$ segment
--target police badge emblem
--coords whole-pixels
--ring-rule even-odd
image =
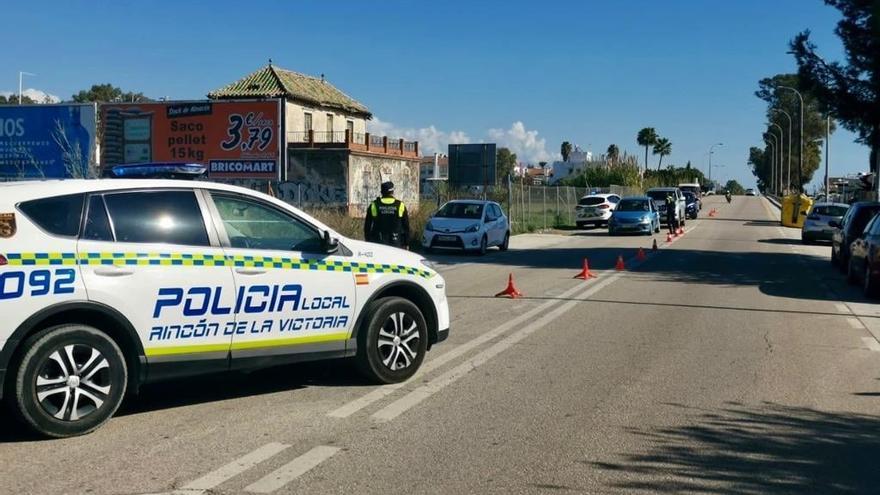
[[[0,213],[0,238],[8,238],[13,236],[16,232],[16,228],[15,213]]]

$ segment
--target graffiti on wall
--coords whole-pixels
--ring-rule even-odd
[[[408,204],[417,204],[419,199],[419,165],[417,161],[380,157],[352,155],[350,159],[351,193],[351,204],[363,206],[368,204],[380,195],[380,187],[382,182],[391,181],[395,184],[395,196]]]

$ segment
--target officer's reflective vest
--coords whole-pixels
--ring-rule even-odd
[[[375,223],[373,229],[378,242],[398,245],[402,243],[403,229],[402,219],[405,212],[405,205],[398,199],[392,197],[390,198],[379,198],[370,205],[369,213],[373,218]]]

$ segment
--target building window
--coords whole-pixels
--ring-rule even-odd
[[[304,116],[304,131],[307,132],[312,130],[312,114],[305,111]]]
[[[334,118],[333,114],[327,114],[326,117],[326,130],[328,134],[328,135],[332,136],[332,134],[330,134],[334,131],[333,118]]]
[[[346,124],[346,128],[349,132],[350,135],[353,135],[354,131],[354,122],[350,120],[347,120]]]

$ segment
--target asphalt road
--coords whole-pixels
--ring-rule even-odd
[[[476,256],[439,256],[451,299],[451,338],[430,352],[422,373],[403,386],[377,387],[362,384],[343,363],[312,364],[148,386],[105,427],[83,438],[36,441],[0,415],[0,492],[7,493],[384,493],[738,493],[880,493],[880,311],[830,267],[827,246],[801,246],[798,231],[778,227],[770,204],[764,198],[736,197],[730,206],[721,198],[707,198],[702,220],[687,222],[688,233],[669,244],[658,234],[659,250],[640,263],[635,259],[636,247],[650,248],[650,237],[610,237],[603,231],[572,232],[568,235],[516,237],[510,252]],[[494,299],[511,272],[525,299]],[[586,256],[598,277],[587,282],[572,279]],[[628,261],[625,272],[612,269],[619,254]],[[713,206],[720,212],[716,218],[704,217]]]

